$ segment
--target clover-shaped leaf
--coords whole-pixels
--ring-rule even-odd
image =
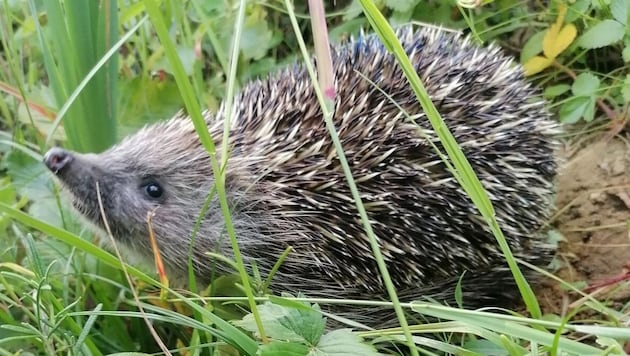
[[[529,76],[540,72],[550,66],[558,55],[562,53],[574,40],[577,34],[577,30],[573,24],[562,25],[567,11],[565,5],[560,5],[556,21],[546,32],[543,38],[542,48],[543,54],[530,58],[524,65],[525,75]]]

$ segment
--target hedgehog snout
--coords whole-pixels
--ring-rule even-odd
[[[58,175],[64,171],[71,163],[74,159],[74,156],[69,152],[63,149],[56,147],[49,150],[45,155],[43,160],[48,169],[52,171],[54,174]]]

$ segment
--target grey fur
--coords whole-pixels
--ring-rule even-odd
[[[502,305],[518,296],[500,249],[472,203],[427,142],[425,136],[441,146],[398,65],[375,36],[365,36],[333,50],[337,92],[335,122],[374,229],[399,292],[407,300],[428,296],[451,301],[455,282],[464,271],[464,305]],[[264,275],[287,246],[295,248],[274,280],[274,291],[304,292],[310,296],[363,299],[387,298],[366,237],[305,69],[299,64],[247,85],[235,99],[236,113],[231,129],[227,172],[228,196],[240,246],[249,263],[254,260]],[[556,165],[554,158],[559,128],[549,115],[537,91],[524,81],[520,67],[493,45],[481,49],[461,36],[441,31],[404,27],[397,32],[433,100],[490,195],[503,230],[516,256],[537,265],[545,265],[554,251],[543,244],[540,229],[550,214]],[[158,208],[152,224],[165,262],[174,273],[185,273],[191,230],[213,182],[209,161],[189,119],[181,115],[168,121],[148,126],[98,156],[73,154],[75,159],[59,176],[63,185],[71,192],[79,212],[100,225],[95,185],[98,180],[107,217],[116,239],[139,254],[151,258],[146,219],[147,211]],[[214,199],[200,228],[194,249],[195,274],[207,283],[213,271],[230,272],[228,268],[209,259],[203,252],[214,251],[233,257],[224,229],[222,213]],[[220,147],[223,118],[223,108],[214,117],[206,112],[210,133]],[[150,176],[164,187],[164,196],[158,200],[148,197],[142,185]],[[423,134],[379,91],[362,76],[368,77],[417,120]],[[341,309],[360,321],[380,326],[386,319],[348,308]]]

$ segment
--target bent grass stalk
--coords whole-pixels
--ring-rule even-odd
[[[130,276],[127,272],[125,264],[121,264],[122,270],[128,283],[134,299],[145,323],[155,341],[164,354],[171,356],[171,354],[168,349],[145,314],[143,307],[141,306],[137,292],[133,287],[133,283]],[[98,201],[99,210],[106,232],[112,243],[115,252],[119,260],[122,261],[122,256],[115,240],[111,232],[107,217],[103,207],[99,182],[97,181],[95,185],[97,201]],[[156,265],[160,262],[161,264],[161,259],[159,256],[159,251],[154,243],[151,225],[151,217],[153,213],[152,211],[147,214],[147,222],[149,226],[150,236],[156,258]],[[165,294],[164,291],[168,286],[168,280],[166,280],[167,284],[162,289],[161,294]],[[161,280],[164,274],[160,274]]]
[[[232,50],[229,61],[230,65],[227,83],[227,95],[224,104],[224,120],[223,141],[221,155],[221,169],[225,171],[228,157],[228,148],[230,124],[233,118],[233,107],[236,78],[240,48],[240,42],[244,20],[245,10],[246,4],[245,0],[241,0],[239,4],[239,8],[234,27],[234,32],[232,46]]]
[[[284,261],[293,250],[292,246],[288,246],[283,252],[278,259],[271,269],[265,281],[264,282],[262,289],[263,292],[266,292],[270,286],[274,276],[275,276],[276,271],[277,272]]]
[[[169,35],[165,22],[159,9],[158,4],[155,0],[144,0],[146,10],[152,22],[157,35],[165,49],[165,53],[173,68],[173,73],[186,108],[201,142],[209,155],[219,201],[224,218],[225,226],[231,242],[236,261],[239,267],[239,272],[248,301],[263,343],[267,343],[267,340],[260,315],[258,311],[249,279],[239,247],[230,213],[225,191],[225,172],[221,169],[216,157],[216,149],[212,138],[209,133],[198,101],[196,100],[193,87],[188,79],[182,63],[178,55],[174,44]]]

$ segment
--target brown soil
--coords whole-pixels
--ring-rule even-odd
[[[617,310],[630,301],[630,236],[630,183],[630,139],[623,135],[609,139],[601,139],[570,153],[571,149],[566,149],[565,160],[558,181],[557,212],[550,224],[564,236],[566,241],[561,242],[557,259],[561,268],[555,271],[555,275],[596,296],[598,300]],[[538,290],[539,300],[545,312],[559,314],[568,306],[576,306],[581,296],[560,287],[559,283],[551,282]],[[582,317],[594,317],[592,313],[588,312]],[[601,285],[610,285],[604,289]]]

